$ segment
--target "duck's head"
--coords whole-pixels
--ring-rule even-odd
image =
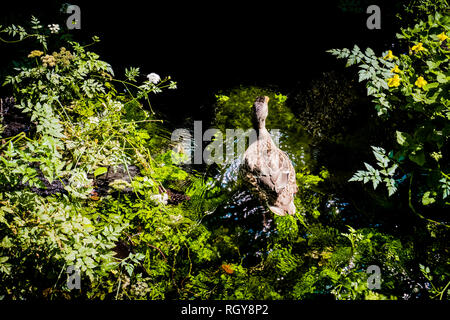
[[[255,129],[260,129],[265,128],[265,121],[267,117],[268,113],[268,107],[269,97],[265,96],[259,96],[261,97],[257,97],[252,108],[252,119],[253,125]]]

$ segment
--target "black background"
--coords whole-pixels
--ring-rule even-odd
[[[65,318],[69,316],[75,319],[91,319],[95,315],[99,315],[98,319],[104,319],[108,316],[114,315],[114,319],[128,319],[132,318],[179,320],[207,320],[226,319],[230,320],[251,319],[269,320],[284,319],[298,320],[311,318],[324,319],[358,318],[381,319],[385,317],[402,319],[426,311],[433,310],[433,314],[439,314],[449,306],[448,302],[440,301],[417,302],[413,303],[402,301],[343,301],[339,302],[331,301],[220,301],[128,301],[102,302],[65,302],[59,301],[47,302],[20,301],[14,302],[0,303],[3,313],[9,308],[14,316],[35,317],[38,313],[46,318]],[[218,309],[226,310],[226,305],[267,305],[269,315],[233,315],[216,312],[212,318],[207,315],[181,315],[182,307],[188,307],[189,304],[196,307],[214,307]]]
[[[103,40],[92,49],[113,66],[116,76],[122,77],[124,68],[130,66],[140,67],[144,74],[155,72],[163,76],[170,75],[178,84],[178,89],[154,98],[155,108],[161,111],[173,122],[182,121],[188,116],[199,119],[204,118],[217,90],[230,88],[242,84],[247,85],[276,86],[284,93],[326,71],[343,69],[343,63],[324,51],[333,48],[351,47],[356,43],[362,48],[369,46],[379,52],[391,46],[397,29],[395,14],[401,10],[402,1],[380,1],[372,2],[367,0],[311,1],[212,1],[208,2],[188,1],[73,1],[69,3],[81,6],[81,30],[72,30],[75,39],[86,42],[95,34]],[[0,24],[24,24],[34,14],[44,24],[57,23],[65,28],[65,22],[69,14],[58,12],[63,1],[2,1],[0,8]],[[369,4],[378,4],[381,9],[381,30],[370,30],[365,26],[368,15],[365,10]],[[4,72],[10,60],[14,59],[21,44],[13,45],[0,44],[1,61],[0,66]],[[345,3],[357,3],[356,7],[344,10]],[[21,46],[29,48],[29,43]]]

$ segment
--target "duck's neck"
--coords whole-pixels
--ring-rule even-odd
[[[269,133],[265,127],[265,123],[263,122],[264,123],[260,123],[258,127],[256,129],[257,137],[260,141],[261,140],[265,139],[270,138],[270,134]]]

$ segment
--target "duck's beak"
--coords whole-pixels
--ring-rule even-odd
[[[267,104],[269,101],[270,100],[268,96],[264,96],[264,102]]]

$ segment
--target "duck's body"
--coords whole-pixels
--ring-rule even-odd
[[[276,146],[265,127],[265,122],[268,112],[268,97],[258,97],[252,109],[254,127],[257,132],[257,140],[251,144],[244,154],[243,161],[240,169],[242,177],[268,206],[271,211],[278,215],[295,214],[295,207],[293,202],[294,196],[298,189],[296,183],[295,170],[288,156]]]

